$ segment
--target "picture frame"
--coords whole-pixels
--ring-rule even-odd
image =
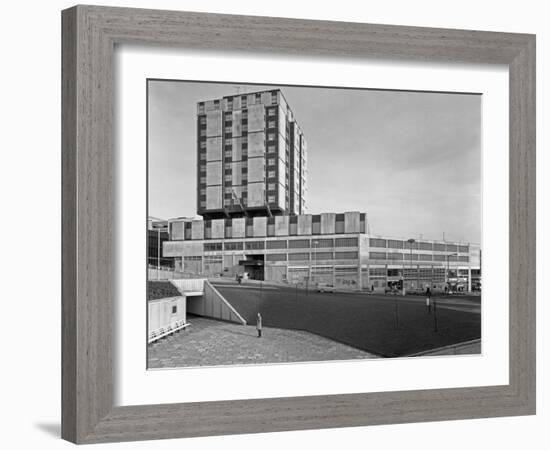
[[[214,14],[92,6],[77,6],[62,11],[62,438],[77,443],[90,443],[266,432],[536,414],[535,311],[535,35],[520,34]],[[113,223],[115,207],[113,161],[115,157],[113,121],[113,54],[117,44],[139,44],[200,49],[255,51],[270,54],[304,54],[327,57],[381,58],[481,64],[505,64],[509,70],[509,203],[510,209],[509,356],[509,385],[278,398],[127,406],[114,406],[113,339],[114,290]]]

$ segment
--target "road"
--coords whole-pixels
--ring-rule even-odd
[[[384,357],[404,356],[481,337],[481,305],[479,296],[433,297],[436,305],[436,315],[433,308],[429,314],[425,304],[425,298],[421,296],[400,296],[351,292],[321,293],[284,286],[262,285],[250,282],[240,285],[231,281],[211,280],[213,284],[250,324],[255,324],[257,312],[262,313],[263,325],[267,326],[308,331]]]

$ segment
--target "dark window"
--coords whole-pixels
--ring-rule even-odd
[[[310,254],[308,253],[292,253],[288,255],[288,260],[291,261],[308,261],[310,258]]]
[[[380,239],[372,238],[370,239],[369,240],[369,246],[371,247],[382,248],[386,248],[386,240],[384,239]]]
[[[446,251],[449,252],[458,252],[458,246],[453,244],[447,244],[446,247]]]
[[[335,241],[335,247],[357,247],[358,245],[358,239],[356,238],[336,238]]]
[[[315,248],[330,248],[334,247],[334,240],[332,239],[315,239],[312,243],[312,247]]]
[[[433,245],[432,243],[424,242],[417,242],[417,246],[419,250],[432,251],[433,249]]]
[[[266,242],[266,248],[269,249],[286,249],[287,247],[287,241],[285,240],[271,240]]]
[[[224,245],[224,249],[227,250],[234,251],[239,250],[243,250],[243,242],[225,242]]]
[[[313,215],[312,218],[312,234],[316,235],[321,233],[321,216],[319,215]]]
[[[317,252],[312,254],[312,258],[316,261],[319,260],[327,260],[332,259],[334,258],[334,254],[331,252]]]
[[[222,243],[220,242],[217,242],[213,243],[204,243],[203,246],[204,251],[221,251],[222,249]]]
[[[369,257],[370,259],[379,260],[385,260],[386,258],[386,253],[382,252],[371,252],[369,253]]]
[[[293,249],[298,248],[310,248],[310,240],[308,239],[301,239],[297,240],[289,240],[289,248]]]
[[[388,248],[401,249],[403,248],[403,241],[397,240],[388,240],[387,243]]]
[[[366,214],[364,213],[360,213],[360,233],[365,233],[366,231]]]
[[[335,219],[335,233],[340,234],[345,232],[345,215],[343,214],[336,214]]]
[[[266,257],[266,261],[286,261],[287,259],[287,255],[285,254],[266,254],[265,259]]]
[[[346,252],[335,252],[335,259],[358,259],[358,252],[354,251],[350,251]]]
[[[177,312],[177,305],[173,305],[172,308],[172,314],[176,314]]]
[[[191,222],[185,222],[184,229],[184,238],[187,240],[191,239],[192,235],[192,226]]]
[[[403,260],[403,254],[398,252],[390,252],[392,253],[387,253],[387,259],[392,260]]]
[[[263,241],[257,241],[253,242],[246,242],[245,245],[246,250],[261,250],[265,248],[265,242]]]

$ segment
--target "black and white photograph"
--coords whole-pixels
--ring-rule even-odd
[[[147,80],[148,166],[147,260],[148,368],[287,363],[397,357],[481,354],[481,95],[473,93],[421,92],[298,86],[280,86],[151,79]]]

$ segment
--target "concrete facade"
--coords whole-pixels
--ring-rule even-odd
[[[212,230],[223,222],[225,233],[213,233],[211,238],[193,235],[191,239],[175,240],[181,233],[174,234],[164,245],[164,256],[176,258],[184,272],[209,276],[224,276],[233,277],[237,274],[246,274],[251,278],[293,284],[308,284],[327,283],[339,288],[384,291],[398,285],[407,289],[424,289],[429,286],[436,291],[447,285],[470,291],[480,278],[480,247],[476,244],[418,239],[412,245],[406,240],[366,234],[366,215],[358,212],[348,212],[343,214],[300,215],[296,217],[277,216],[272,219],[261,217],[205,221]],[[312,226],[312,222],[320,224],[318,228]]]
[[[198,163],[197,212],[207,219],[269,215],[288,215],[301,214],[306,211],[307,145],[304,136],[280,90],[269,90],[225,97],[197,103],[197,159]]]

